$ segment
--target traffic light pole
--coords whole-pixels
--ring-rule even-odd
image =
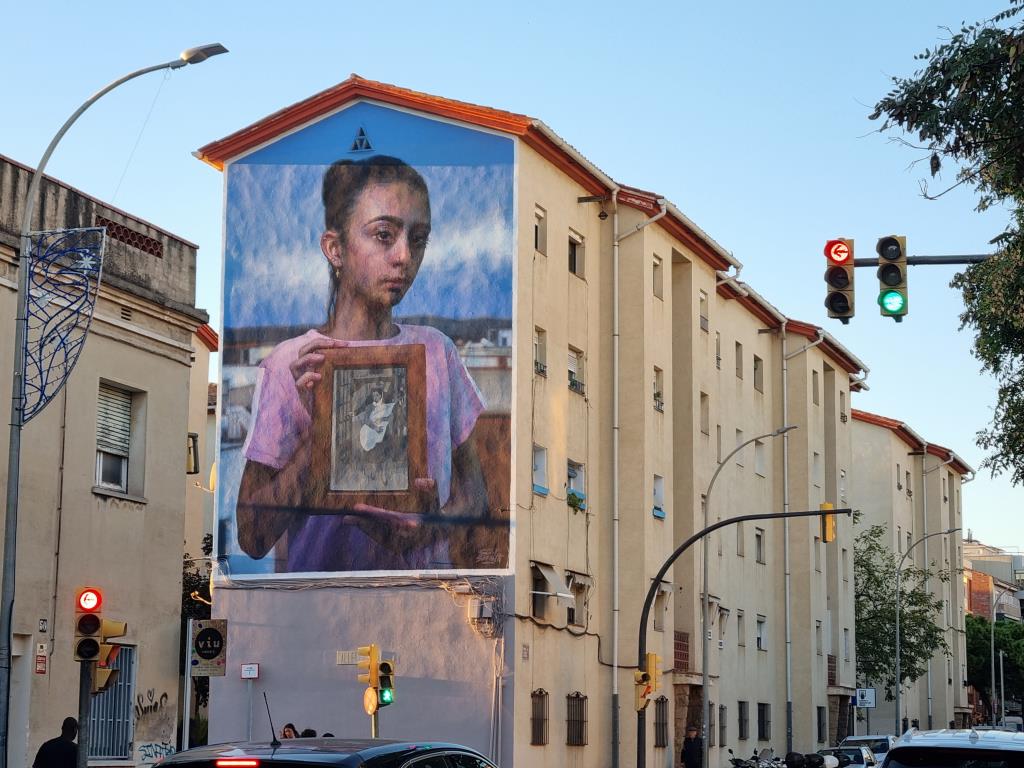
[[[989,259],[991,255],[952,255],[948,256],[925,256],[907,257],[906,262],[908,266],[917,265],[952,265],[981,263]],[[854,267],[878,267],[878,260],[874,258],[854,258]]]
[[[756,520],[819,516],[839,514],[852,515],[852,508],[841,509],[752,514],[721,520],[702,529],[686,540],[669,556],[653,579],[642,606],[639,625],[638,640],[637,669],[644,669],[647,650],[647,626],[651,609],[663,578],[671,566],[687,549],[710,533],[720,528],[742,522]],[[646,711],[640,708],[637,712],[636,757],[636,768],[646,768]],[[707,691],[703,691],[702,695],[707,697]],[[706,627],[702,627],[702,632],[706,632]]]
[[[93,662],[79,662],[80,667],[78,722],[77,751],[77,758],[76,762],[77,768],[87,768],[88,764],[89,742],[89,723],[91,715]]]
[[[371,739],[379,739],[379,712],[375,711],[371,716]]]

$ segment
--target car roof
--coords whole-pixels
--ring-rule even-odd
[[[897,740],[892,749],[936,747],[952,748],[1024,751],[1024,734],[1010,731],[990,730],[981,731],[974,729],[945,729],[933,731],[919,731],[911,728]]]
[[[199,747],[177,753],[166,758],[161,765],[173,765],[210,762],[225,758],[252,757],[279,762],[323,763],[327,765],[361,765],[363,761],[384,754],[393,755],[400,758],[418,753],[457,750],[477,754],[475,750],[461,745],[445,742],[372,739],[318,738],[295,738],[275,742],[232,742]],[[347,758],[357,758],[353,762]]]

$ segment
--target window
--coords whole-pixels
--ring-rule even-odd
[[[716,332],[715,337],[715,357],[716,369],[721,369],[721,336],[720,332]]]
[[[815,369],[812,373],[812,401],[814,405],[820,405],[819,378],[819,373]]]
[[[587,744],[587,696],[578,691],[566,696],[567,706],[567,731],[566,744],[570,746],[583,746]]]
[[[744,433],[742,429],[735,429],[735,445],[740,446],[745,442],[744,437]],[[742,467],[744,466],[744,450],[739,450],[735,455],[735,462],[737,466]]]
[[[823,655],[823,629],[821,620],[815,620],[815,634],[816,652],[819,656]]]
[[[839,396],[839,408],[840,412],[839,417],[841,422],[844,423],[848,422],[848,417],[846,403],[846,391],[840,391]]]
[[[546,211],[538,205],[535,209],[534,234],[534,242],[535,250],[542,255],[546,254],[547,229],[546,228]]]
[[[659,299],[663,298],[663,261],[656,253],[653,257],[653,285],[652,287],[654,296]]]
[[[566,581],[569,591],[572,596],[572,601],[567,607],[567,624],[575,626],[586,626],[588,618],[587,606],[589,589],[592,585],[592,578],[583,574],[572,572],[566,572]]]
[[[535,564],[532,569],[532,600],[531,615],[535,618],[545,620],[549,594],[548,582],[544,575]]]
[[[755,558],[757,563],[765,563],[765,530],[760,528],[755,528]]]
[[[734,526],[736,533],[736,555],[742,557],[745,555],[745,547],[744,522],[739,522],[734,524]]]
[[[767,650],[766,617],[758,615],[756,621],[756,646],[758,650]]]
[[[570,346],[568,352],[568,385],[571,390],[581,395],[585,393],[584,384],[584,375],[583,364],[584,356],[582,351]]]
[[[540,375],[547,376],[546,348],[546,332],[541,327],[535,327],[533,342],[533,352],[535,372]]]
[[[134,392],[101,382],[98,391],[96,430],[96,459],[95,488],[142,496],[143,491],[144,467],[144,430],[145,393]]]
[[[702,433],[709,436],[710,426],[710,399],[707,393],[701,392],[700,395],[700,428]]]
[[[821,559],[821,539],[817,536],[813,536],[813,557],[815,570],[820,573],[822,564]]]
[[[654,408],[660,412],[664,410],[664,376],[661,368],[654,366],[653,395]]]
[[[719,746],[724,748],[727,744],[727,707],[724,705],[719,705]]]
[[[652,513],[654,517],[661,519],[665,519],[665,502],[664,479],[662,476],[655,474],[653,477],[653,506]]]
[[[531,745],[544,745],[548,743],[548,722],[549,694],[543,689],[536,689],[531,694]]]
[[[709,307],[708,294],[703,290],[699,290],[699,321],[701,330],[705,331],[709,331]]]
[[[652,608],[653,618],[653,629],[656,631],[664,631],[669,592],[667,586],[663,584],[656,594]]]
[[[567,463],[567,502],[570,507],[577,510],[586,510],[586,504],[585,466],[570,459]]]
[[[902,530],[900,526],[897,526],[897,533],[896,535],[898,552],[903,554]]]
[[[719,423],[716,427],[716,461],[720,463],[722,459],[722,428]]]
[[[841,469],[839,473],[839,497],[840,507],[845,506],[847,501],[846,490],[846,485],[847,473],[845,469]]]
[[[896,490],[902,490],[903,486],[901,482],[902,473],[901,466],[898,462],[896,465]]]
[[[545,620],[549,604],[549,598],[554,597],[558,606],[568,608],[574,606],[574,593],[561,574],[551,565],[537,561],[531,561],[532,588],[531,592],[532,602],[531,612],[534,618]],[[582,577],[588,584],[589,579]]]
[[[771,705],[768,703],[758,703],[758,735],[757,737],[759,741],[765,741],[771,739]]]
[[[905,478],[906,494],[908,498],[913,496],[912,487],[912,477],[911,473],[908,469],[905,473]]]
[[[817,452],[812,452],[812,482],[814,486],[820,489],[823,481],[823,467],[821,454]]]
[[[764,478],[767,473],[767,446],[762,440],[756,440],[754,444],[754,469],[756,474]]]
[[[817,739],[818,743],[825,743],[827,739],[826,712],[826,708],[821,706],[816,708],[817,712]]]
[[[124,759],[132,757],[132,744],[134,692],[133,683],[135,676],[137,648],[131,646],[121,646],[112,668],[118,672],[116,681],[104,692],[93,697],[88,725],[89,729],[88,759]]]
[[[709,739],[708,746],[716,746],[715,709],[715,702],[709,700],[708,715],[709,713],[708,733]]]
[[[738,719],[738,740],[747,740],[749,737],[749,702],[745,701],[737,701]]]
[[[735,372],[737,378],[742,379],[743,377],[743,345],[739,342],[735,342]]]
[[[847,628],[843,628],[843,649],[844,661],[850,661],[850,630]]]
[[[737,645],[740,647],[745,647],[746,643],[745,620],[745,613],[741,610],[737,610]]]
[[[764,393],[764,368],[762,359],[755,355],[753,358],[753,365],[754,387],[756,391]]]
[[[912,532],[907,530],[906,537],[906,545],[907,551],[909,551],[912,543]]]
[[[570,229],[568,239],[568,266],[569,272],[580,277],[584,277],[584,244],[583,237]]]
[[[535,444],[533,447],[533,462],[532,466],[533,476],[533,492],[542,495],[548,494],[547,479],[547,448]]]
[[[654,744],[655,748],[663,748],[668,746],[668,717],[669,703],[667,697],[661,696],[654,700],[655,707],[654,728],[655,736],[655,740]]]
[[[942,473],[941,478],[942,499],[943,503],[948,502],[947,485],[947,475]]]
[[[849,581],[849,576],[848,551],[845,547],[841,551],[841,561],[842,577],[844,581]]]

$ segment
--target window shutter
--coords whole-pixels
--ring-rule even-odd
[[[129,453],[132,396],[129,392],[101,383],[99,389],[97,420],[97,449],[110,453],[127,457]]]
[[[577,353],[571,349],[568,353],[568,370],[575,378],[578,374],[578,360]]]

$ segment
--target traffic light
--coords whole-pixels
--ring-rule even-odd
[[[639,712],[645,710],[649,703],[649,698],[652,692],[651,681],[651,676],[647,671],[638,669],[634,671],[635,689],[635,709]]]
[[[116,682],[119,672],[111,668],[115,661],[120,650],[121,645],[114,643],[108,643],[111,639],[124,636],[127,630],[127,622],[112,619],[102,618],[99,634],[100,638],[99,650],[95,660],[97,664],[93,672],[92,693],[97,694],[104,691]]]
[[[837,528],[837,517],[835,513],[820,516],[820,538],[823,543],[830,543],[835,540]],[[820,508],[822,511],[835,509],[830,502],[820,503]]]
[[[846,325],[854,315],[855,310],[854,297],[854,240],[841,238],[827,241],[824,250],[826,261],[826,271],[824,275],[827,292],[825,302],[829,318],[838,318]]]
[[[880,238],[877,243],[879,291],[878,301],[881,316],[891,317],[897,322],[902,322],[902,317],[908,313],[908,291],[906,237],[893,235]]]
[[[359,672],[357,680],[376,690],[379,686],[379,667],[380,663],[379,652],[379,648],[374,644],[358,647],[357,652],[358,659],[357,664],[357,668],[364,671]]]
[[[379,662],[378,671],[378,702],[380,707],[388,706],[394,702],[394,673],[395,665],[393,660],[383,660]]]
[[[102,625],[102,619],[100,612],[102,605],[102,592],[94,587],[84,587],[76,590],[74,622],[74,660],[81,662],[91,662],[96,660],[100,652],[100,643],[99,638]]]
[[[647,652],[645,659],[645,673],[647,674],[652,694],[661,688],[661,657],[652,652]]]

